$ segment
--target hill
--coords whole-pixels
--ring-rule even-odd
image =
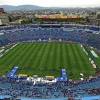
[[[55,10],[60,10],[73,11],[73,10],[77,12],[77,11],[81,11],[80,12],[85,10],[86,11],[90,11],[88,12],[93,11],[100,11],[100,8],[99,7],[93,8],[90,7],[86,8],[81,8],[75,7],[77,8],[69,7],[71,8],[63,7],[42,7],[34,5],[22,5],[18,6],[6,5],[0,5],[0,8],[5,8],[3,9],[7,12],[14,11],[31,11],[32,9],[32,11],[36,10],[49,9],[54,11]]]
[[[0,8],[4,8],[5,11],[20,11],[18,10],[23,11],[36,10],[44,8],[42,7],[41,7],[33,5],[25,5],[17,6],[5,5],[0,5]]]

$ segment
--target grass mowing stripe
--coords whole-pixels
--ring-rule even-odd
[[[33,67],[32,62],[29,68],[28,67],[27,65],[26,68],[24,67],[26,65],[24,63],[25,62],[25,57],[23,58],[22,63],[21,63],[22,69],[20,70],[20,73],[24,73],[25,74],[26,73],[26,74],[32,74],[33,71],[31,70],[31,68],[30,68],[32,66],[33,69],[35,68]],[[33,56],[31,57],[34,58],[34,55],[36,55],[38,49],[38,47],[36,43],[33,44],[34,45],[34,53],[33,53],[33,51],[32,51],[33,54],[32,54]],[[33,54],[35,54],[33,55]],[[27,45],[27,44],[26,44]],[[27,59],[27,58],[26,58]],[[33,61],[34,61],[34,60]],[[24,65],[23,64],[24,64]]]
[[[48,52],[48,47],[49,47],[46,42],[45,45],[42,55],[41,60],[39,66],[42,66],[40,67],[39,67],[39,71],[40,71],[42,75],[46,75],[47,73],[46,74],[47,69],[47,65],[44,64],[46,63],[45,60],[46,60],[45,57],[46,57]]]
[[[17,47],[18,48],[20,47],[18,46],[14,48],[3,55],[4,56],[0,58],[0,64],[3,63],[4,63],[8,60],[10,56],[13,56],[11,55],[17,51]]]
[[[79,73],[82,69],[82,65],[83,63],[81,59],[78,54],[80,52],[78,51],[77,50],[76,46],[72,45],[73,55],[74,55],[74,59],[77,59],[75,60],[77,65],[78,65],[78,66],[79,71],[78,69]]]
[[[51,70],[49,68],[51,67],[49,66],[48,65],[48,60],[49,62],[48,58],[49,60],[49,55],[50,51],[49,51],[51,47],[51,45],[52,44],[48,43],[48,47],[44,48],[42,54],[44,52],[44,49],[47,49],[47,54],[45,58],[45,65],[46,69],[44,70]],[[40,63],[39,67],[42,67]],[[42,55],[42,56],[43,56],[44,55]],[[48,69],[47,68],[48,66]]]
[[[56,56],[56,52],[58,44],[57,43],[53,43],[53,44],[52,46],[52,42],[51,45],[50,43],[51,47],[49,55],[49,61],[48,59],[49,63],[48,61],[50,72],[53,76],[56,72],[56,76],[57,74],[58,68],[56,67],[58,67],[56,63],[55,64],[57,57]]]
[[[80,46],[81,45],[77,45],[76,47],[79,52],[80,53],[78,53],[80,57],[83,62],[83,65],[82,63],[84,70],[83,68],[83,72],[87,74],[88,76],[88,74],[92,75],[96,72],[95,71],[89,61],[89,59],[87,55],[83,52]]]
[[[41,50],[41,58],[40,56],[41,60],[39,63],[38,61],[38,66],[39,66],[41,62],[42,60],[43,54],[46,47],[46,44],[45,43],[41,45],[38,45],[38,50],[36,51],[37,53],[39,49],[40,51],[41,46],[44,45],[42,49],[43,49],[43,53]],[[34,59],[34,66],[36,67],[37,65],[36,61]],[[33,56],[36,57],[38,55],[36,54]],[[36,69],[37,69],[38,68],[36,68]]]
[[[78,46],[74,47],[76,46],[73,47],[76,48],[76,54],[79,61],[80,68],[81,68],[79,73],[82,73],[87,76],[87,72],[88,74],[89,72],[90,71],[85,69],[84,71],[84,66],[88,66],[86,65],[85,64],[85,63],[83,59],[83,56],[80,56],[79,53],[80,52],[77,47]]]
[[[92,67],[90,63],[89,64],[89,60],[87,56],[82,50],[80,46],[81,45],[77,45],[76,47],[79,52],[78,53],[80,57],[80,58],[83,63],[82,65],[85,66],[83,68],[89,71],[91,71],[88,69],[92,69]]]
[[[59,44],[60,48],[60,64],[61,68],[65,67],[63,65],[63,61],[62,50],[62,44],[63,43]]]
[[[15,64],[19,64],[19,60],[21,55],[23,54],[27,47],[25,46],[20,45],[22,46],[18,49],[18,53],[17,51],[14,55],[16,58],[14,61]],[[21,57],[21,59],[22,59],[22,58]],[[21,61],[21,60],[20,59],[20,61]]]
[[[75,46],[72,47],[74,48],[76,57],[79,64],[80,70],[82,72],[84,72],[84,64],[85,66],[84,62],[85,63],[83,59],[83,56],[78,54],[80,53],[80,52],[77,46],[78,46],[78,44]]]
[[[19,57],[21,58],[18,58],[22,60],[18,61],[19,63],[18,64],[20,67],[22,63],[23,65],[23,61],[24,57],[28,50],[29,46],[26,45],[28,44],[23,44],[22,42],[21,46],[22,44],[21,52],[19,54],[20,56]],[[29,43],[29,45],[30,45],[30,44]],[[21,53],[21,56],[20,54]]]
[[[61,54],[60,49],[60,45],[58,43],[58,51],[59,63],[59,68],[61,69],[62,68],[61,61]]]
[[[30,57],[32,53],[32,44],[30,43],[26,51],[26,53],[23,59],[23,63],[25,66],[24,65],[25,69],[27,66],[27,70],[32,67],[28,65],[30,64],[28,64],[29,62]]]
[[[9,53],[11,55],[5,55],[6,57],[5,56],[6,59],[4,61],[4,65],[8,65],[9,68],[10,66],[10,65],[15,59],[16,53],[19,51],[17,50],[21,48],[19,47],[15,48],[12,49],[14,50],[9,51]],[[9,60],[8,61],[8,59],[9,59]]]
[[[66,55],[67,51],[66,53],[66,47],[67,45],[66,44],[62,44],[62,48],[61,46],[62,51],[62,55],[63,67],[66,68],[67,71],[68,62],[66,58],[67,56]]]
[[[36,45],[38,44],[32,44],[32,48],[30,52],[29,63],[28,64],[29,66],[34,68],[34,64],[36,56],[35,58],[33,58],[35,50],[35,49],[36,49],[37,52],[38,49],[35,48],[39,47]]]
[[[56,52],[55,54],[57,47],[57,43],[55,44],[56,43],[52,43],[54,44],[50,43],[50,46],[48,58],[48,64],[47,62],[49,69],[50,70],[48,70],[50,74],[51,76],[51,74],[54,75],[55,75],[55,72],[57,75],[57,70],[56,66],[57,66],[55,62],[56,62]]]
[[[19,66],[19,62],[20,63],[22,58],[21,57],[21,56],[25,51],[28,47],[24,46],[20,46],[22,47],[17,51],[19,52],[16,52],[15,57],[14,55],[15,59],[12,64],[14,66]],[[19,61],[19,59],[20,59],[20,60]]]
[[[27,53],[24,57],[23,59],[23,63],[21,64],[24,64],[25,68],[30,66],[28,66],[29,59],[33,51],[32,47],[33,49],[33,47],[31,43],[30,44],[26,52]],[[37,45],[35,49],[34,47],[34,51],[35,51],[39,50],[37,49],[38,47]],[[33,45],[35,45],[34,43]]]
[[[70,49],[68,44],[66,44],[65,47],[65,54],[67,65],[68,63],[67,69],[69,72],[70,74],[72,72],[73,66],[71,65],[71,61],[69,60],[71,60],[70,56],[71,58],[70,53]]]
[[[51,67],[52,69],[56,68],[55,62],[56,56],[55,49],[56,51],[56,44],[54,43],[52,47],[52,52],[51,50],[52,54],[51,53],[52,61],[51,59],[52,66]]]
[[[59,62],[60,61],[56,60],[60,58],[56,56],[58,56],[57,52],[58,44],[59,43],[54,43],[54,46],[52,51],[53,53],[52,61],[53,60],[51,68],[52,70],[51,69],[52,74],[56,73],[58,76],[59,68]]]
[[[61,68],[60,63],[60,55],[59,48],[59,44],[56,44],[56,57],[55,61],[56,65],[56,69],[60,70],[59,69]]]
[[[71,69],[74,75],[77,70],[77,66],[76,62],[77,64],[76,59],[74,55],[74,52],[72,48],[73,45],[71,44],[70,46],[68,43],[68,50],[69,56],[68,60],[69,58],[69,63],[70,65],[68,66],[71,66]]]
[[[44,58],[47,58],[48,51],[49,49],[48,50],[49,46],[49,44],[48,46],[46,42],[46,46],[42,57],[43,57],[42,63],[39,65],[43,66],[44,64],[44,69],[47,70],[48,70],[47,66],[48,67],[46,64],[46,60],[45,62],[46,59]]]
[[[12,69],[10,68],[14,67],[9,65],[13,62],[9,60],[11,59],[15,56],[12,54],[11,56],[6,62],[4,61],[0,68],[1,69],[5,69],[1,71],[3,72],[1,73],[5,74],[10,70]],[[17,48],[19,47],[15,48],[14,47],[15,51],[17,51]],[[8,57],[7,58],[10,56],[4,55]],[[14,53],[13,50],[12,53]],[[11,52],[10,50],[9,52]],[[2,61],[1,59],[0,61]],[[5,67],[7,68],[4,68]]]
[[[39,50],[34,60],[35,64],[34,62],[34,66],[38,69],[39,68],[40,70],[39,64],[43,55],[44,50],[45,46],[45,44],[41,45],[41,44],[37,46],[39,46]]]
[[[27,50],[25,53],[25,50],[22,50],[22,55],[20,57],[22,58],[20,62],[19,63],[20,66],[22,66],[20,65],[24,63],[24,59],[23,59],[26,52],[30,50],[25,49]],[[32,45],[32,49],[38,47],[36,45],[30,44]],[[23,44],[23,46],[24,46],[24,45]],[[29,49],[29,48],[28,47],[28,49]],[[31,53],[31,55],[32,55],[32,54]],[[30,57],[31,59],[31,56]]]
[[[53,54],[53,51],[52,53],[54,42],[53,45],[50,43],[50,46],[48,58],[48,65],[51,70],[52,62],[53,59],[54,61],[54,58],[52,58]]]
[[[16,52],[14,52],[16,53],[11,56],[13,56],[9,61],[8,66],[10,67],[10,71],[14,66],[17,66],[16,63],[15,63],[18,58],[18,56],[17,58],[19,51],[20,53],[20,49]],[[17,63],[18,65],[18,60]]]
[[[31,68],[29,68],[29,66],[27,64],[27,58],[28,60],[27,56],[28,55],[24,56],[22,64],[23,65],[23,69],[19,72],[23,73],[27,73],[32,74],[31,72]],[[34,48],[34,53],[33,58],[37,56],[34,55],[36,55],[38,50],[39,50],[39,47],[37,45],[35,49]],[[28,49],[32,47],[30,45],[30,47]],[[32,64],[31,66],[34,68]],[[36,45],[38,44],[33,44]],[[29,53],[28,52],[28,54],[29,54]],[[33,61],[34,61],[34,60],[33,59]]]

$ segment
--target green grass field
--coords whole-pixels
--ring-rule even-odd
[[[21,43],[19,44],[11,50],[5,54],[4,55],[4,56],[0,58],[0,75],[6,74],[9,70],[13,68],[13,66],[19,66],[19,73],[24,74],[33,75],[35,75],[33,74],[43,76],[50,75],[59,76],[60,74],[60,70],[65,67],[68,73],[70,78],[73,79],[79,79],[80,77],[80,73],[82,73],[85,75],[84,77],[95,74],[95,71],[89,61],[89,57],[86,55],[82,49],[79,44],[75,44],[61,43]]]

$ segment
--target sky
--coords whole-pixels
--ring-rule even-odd
[[[16,5],[14,6],[21,5],[35,5],[45,7],[99,7],[100,5],[100,0],[0,0],[0,5]]]

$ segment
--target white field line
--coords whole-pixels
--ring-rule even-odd
[[[87,56],[88,56],[88,53],[83,46],[82,44],[81,47]]]
[[[3,49],[1,49],[0,52],[1,53],[5,50]]]
[[[14,45],[10,48],[4,51],[6,52],[3,53],[6,53],[18,45],[19,44],[16,44]],[[1,52],[0,57],[0,58],[5,54],[3,54]]]
[[[90,63],[92,64],[93,68],[96,68],[96,64],[95,63],[92,59],[92,58],[89,57],[88,53],[83,46],[82,44],[81,47],[85,53],[87,55],[88,55]]]
[[[92,50],[90,51],[95,58],[98,58],[98,56],[95,52],[95,51]]]

